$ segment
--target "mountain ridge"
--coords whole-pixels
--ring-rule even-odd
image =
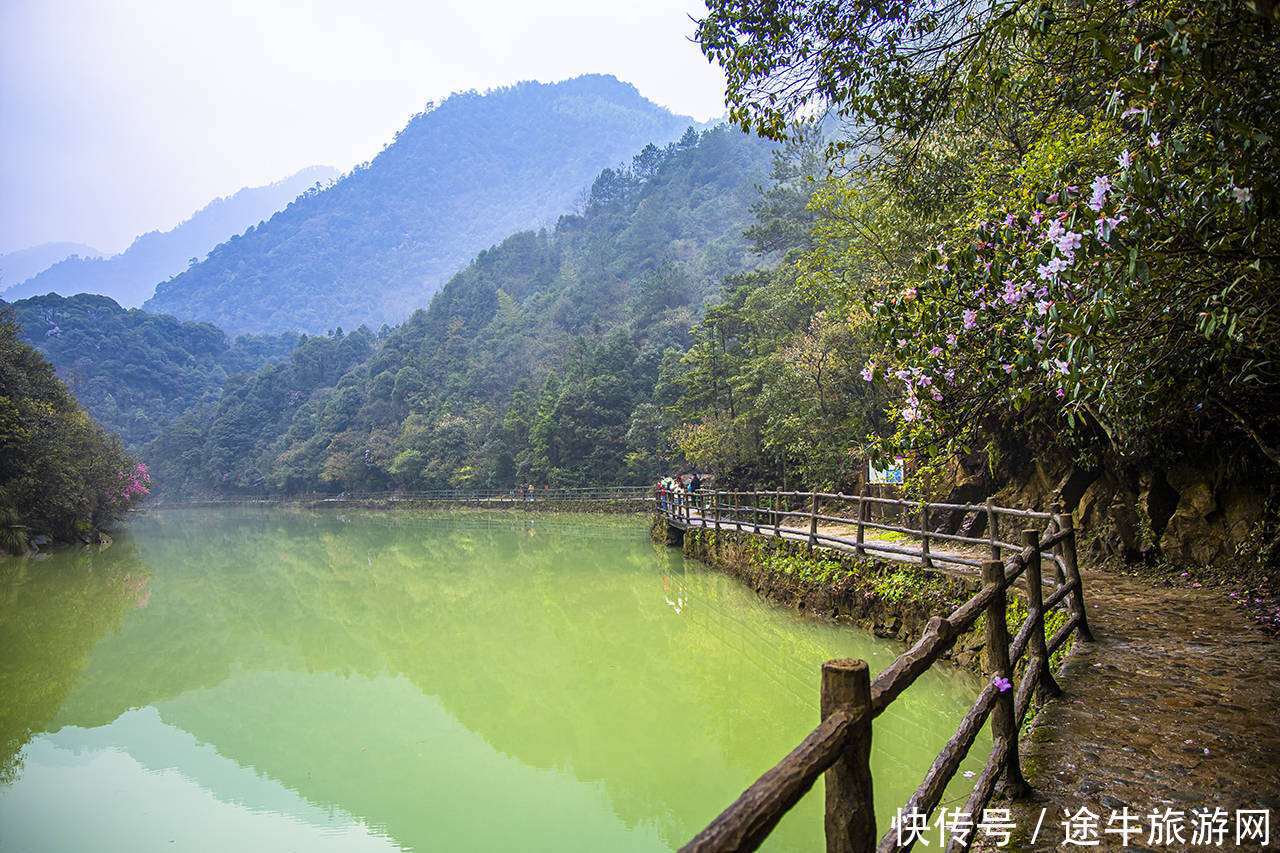
[[[67,296],[79,293],[90,293],[108,297],[126,309],[139,307],[153,292],[157,284],[183,271],[191,258],[202,258],[215,246],[276,212],[299,195],[337,176],[337,170],[327,166],[310,166],[272,184],[243,188],[230,195],[214,199],[177,225],[165,231],[152,231],[139,236],[120,254],[108,257],[65,257],[0,293],[0,297],[10,302],[50,293]]]
[[[62,260],[77,256],[88,258],[106,257],[105,253],[89,245],[68,241],[52,241],[0,254],[0,298],[4,297],[4,292],[19,285]]]
[[[263,224],[213,249],[206,260],[161,285],[143,308],[183,319],[213,322],[231,333],[299,330],[316,334],[336,327],[401,323],[479,252],[515,232],[548,223],[574,208],[601,169],[626,161],[647,144],[672,141],[695,122],[649,102],[633,86],[606,75],[589,75],[551,84],[526,82],[484,93],[459,92],[417,114],[378,155],[326,189],[296,201]]]

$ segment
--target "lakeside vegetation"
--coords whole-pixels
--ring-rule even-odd
[[[97,541],[102,531],[149,491],[150,480],[146,467],[124,452],[120,440],[91,419],[55,375],[52,367],[32,348],[19,339],[18,327],[8,311],[0,312],[0,553],[24,553],[38,536],[56,542]]]

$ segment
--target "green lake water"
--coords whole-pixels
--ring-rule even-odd
[[[819,664],[832,657],[865,657],[876,672],[903,650],[898,645],[771,606],[737,583],[648,540],[644,519],[589,516],[460,513],[441,514],[226,509],[155,511],[135,517],[106,549],[59,552],[40,559],[0,559],[0,851],[501,851],[657,851],[679,848],[817,724]],[[936,667],[874,723],[872,764],[882,833],[977,694],[974,676]],[[776,829],[765,850],[822,850],[821,782]],[[978,770],[990,744],[978,743],[964,769]],[[947,799],[964,796],[960,776]]]

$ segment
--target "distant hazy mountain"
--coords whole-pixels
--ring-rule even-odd
[[[329,166],[312,166],[280,181],[266,186],[242,189],[228,197],[216,199],[171,230],[150,232],[139,237],[121,254],[107,258],[74,257],[55,263],[0,294],[7,302],[52,292],[64,296],[79,293],[106,295],[124,307],[138,307],[152,295],[157,284],[187,269],[192,258],[202,258],[217,244],[243,232],[284,207],[300,194],[327,182],[339,173]]]
[[[459,93],[415,117],[375,159],[323,191],[302,198],[261,226],[214,249],[206,260],[158,287],[145,309],[186,319],[210,321],[234,333],[298,329],[309,332],[401,322],[479,252],[517,230],[553,223],[585,198],[585,189],[602,169],[628,160],[647,143],[663,144],[680,136],[691,122],[647,101],[631,86],[608,76],[592,75],[556,84],[529,82],[484,94]]]
[[[0,297],[6,288],[15,287],[43,270],[75,254],[85,259],[101,257],[103,253],[93,247],[73,242],[50,242],[0,255]]]
[[[625,167],[604,169],[593,183],[580,215],[562,216],[553,228],[520,232],[487,249],[396,329],[381,337],[364,328],[309,337],[286,357],[256,374],[228,380],[218,401],[181,415],[140,451],[167,494],[262,493],[498,486],[531,482],[570,486],[604,482],[651,482],[663,468],[665,441],[673,424],[664,413],[675,387],[659,380],[663,364],[676,365],[709,298],[719,293],[725,277],[748,273],[764,262],[745,235],[774,147],[726,125],[701,134],[691,133],[662,148],[647,146]]]

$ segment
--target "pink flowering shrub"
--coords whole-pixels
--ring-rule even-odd
[[[119,471],[116,484],[107,494],[108,502],[120,505],[129,505],[150,494],[151,486],[151,480],[146,464],[139,463],[131,469]]]
[[[1252,104],[1207,105],[1223,93],[1207,88],[1200,62],[1221,35],[1212,8],[1191,19],[1169,20],[1117,60],[1110,77],[1095,80],[1096,106],[1040,139],[1008,175],[992,176],[975,167],[971,181],[996,186],[963,214],[939,244],[922,252],[889,290],[910,290],[913,299],[866,299],[880,339],[894,343],[871,357],[863,374],[888,384],[899,401],[901,442],[951,451],[971,443],[986,418],[1016,413],[1042,419],[1051,430],[1105,441],[1122,456],[1156,452],[1174,427],[1185,437],[1226,420],[1268,449],[1260,437],[1275,418],[1280,391],[1280,330],[1273,259],[1280,242],[1274,203],[1259,204],[1256,186],[1275,186],[1277,157],[1269,130]],[[1134,5],[1128,13],[1137,29],[1153,12]],[[1236,111],[1231,122],[1214,116],[1229,106]],[[1188,89],[1204,95],[1203,105],[1189,102]],[[1234,24],[1247,32],[1255,24],[1246,18]],[[1221,122],[1212,134],[1205,122]]]

